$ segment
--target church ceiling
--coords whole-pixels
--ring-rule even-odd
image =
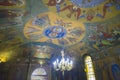
[[[1,52],[10,51],[15,49],[30,42],[37,43],[39,43],[36,45],[44,46],[48,46],[47,48],[52,50],[49,51],[54,53],[53,49],[54,50],[59,51],[58,48],[60,49],[64,48],[69,53],[73,51],[74,54],[78,53],[76,54],[82,55],[86,53],[90,53],[91,55],[93,54],[89,52],[96,52],[104,50],[120,44],[120,22],[119,24],[120,18],[120,0],[1,0],[0,3],[0,48]],[[116,51],[120,52],[119,50]]]

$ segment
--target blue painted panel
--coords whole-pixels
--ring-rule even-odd
[[[71,2],[75,5],[80,6],[78,7],[83,7],[87,8],[90,7],[94,7],[100,4],[106,0],[71,0]]]
[[[44,30],[44,35],[50,38],[63,38],[66,34],[67,33],[65,28],[60,26],[51,26],[53,27],[49,27]]]
[[[113,64],[112,67],[112,72],[114,79],[115,80],[120,80],[120,68],[118,64]]]

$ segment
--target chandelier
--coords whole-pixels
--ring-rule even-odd
[[[54,69],[57,71],[59,70],[63,72],[62,73],[64,76],[64,71],[67,71],[65,70],[70,71],[73,67],[73,61],[68,58],[65,58],[64,55],[64,51],[62,49],[61,54],[61,58],[62,56],[61,60],[57,59],[53,62]]]

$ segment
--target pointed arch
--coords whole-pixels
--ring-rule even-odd
[[[87,55],[84,57],[85,69],[87,77],[87,80],[96,80],[95,75],[93,64],[91,56]]]

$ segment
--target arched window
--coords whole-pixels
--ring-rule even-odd
[[[87,77],[87,80],[96,80],[94,70],[92,60],[90,56],[85,56],[84,61],[85,59],[85,69]]]
[[[43,68],[38,68],[34,70],[31,76],[31,80],[48,80],[47,77],[47,73],[45,69]]]

